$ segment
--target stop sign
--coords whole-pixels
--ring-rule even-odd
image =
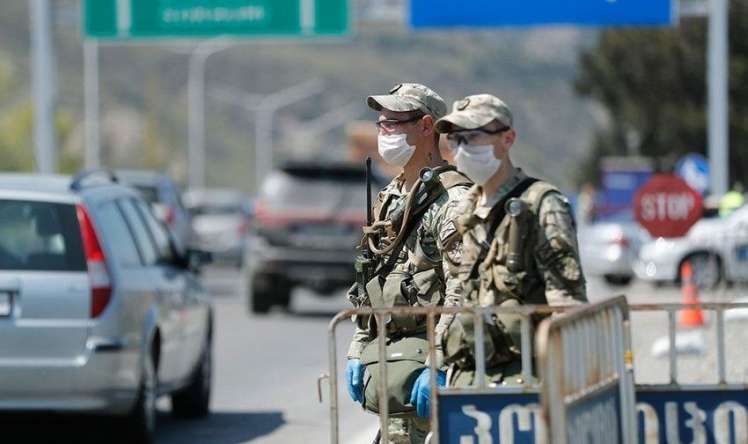
[[[634,210],[636,219],[653,237],[680,237],[685,235],[694,223],[700,219],[703,211],[701,194],[694,190],[681,178],[675,175],[667,174],[657,174],[637,190],[634,199]]]

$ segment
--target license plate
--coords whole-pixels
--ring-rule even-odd
[[[0,317],[7,317],[11,315],[12,309],[12,299],[10,293],[4,293],[0,292]]]

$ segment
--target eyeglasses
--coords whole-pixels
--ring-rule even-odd
[[[394,119],[385,119],[376,121],[375,124],[380,131],[390,132],[394,131],[401,125],[408,123],[416,122],[424,117],[424,114],[420,114],[409,119],[402,120]]]
[[[472,130],[458,131],[447,134],[447,139],[449,147],[454,150],[460,145],[465,144],[470,144],[482,137],[489,135],[496,135],[507,131],[511,129],[510,127],[504,127],[497,130],[489,130],[480,128]]]

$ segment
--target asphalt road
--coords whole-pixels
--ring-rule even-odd
[[[266,316],[251,316],[247,312],[239,273],[229,269],[210,269],[205,276],[207,286],[214,297],[217,326],[215,342],[215,368],[212,413],[208,419],[193,421],[173,419],[168,412],[168,400],[162,400],[157,443],[165,444],[235,444],[326,443],[329,439],[329,398],[324,384],[324,404],[318,403],[316,381],[320,373],[328,370],[327,324],[335,312],[348,307],[342,293],[326,299],[302,290],[295,291],[292,313],[276,312]],[[100,418],[57,416],[24,416],[0,421],[7,432],[3,436],[23,436],[22,440],[10,440],[2,442],[44,443],[114,442],[109,421]],[[667,333],[664,314],[638,314],[633,315],[632,330],[638,381],[643,382],[666,382],[669,370],[667,358],[652,356],[651,349],[655,342]],[[370,442],[376,429],[376,417],[366,414],[349,399],[341,383],[339,393],[343,443],[350,444]],[[628,287],[612,288],[596,279],[590,279],[588,293],[593,301],[624,293],[634,302],[675,302],[681,299],[677,288],[656,288],[637,282]],[[714,351],[714,322],[704,331],[705,351],[679,357],[681,376],[688,382],[708,382],[716,379],[716,355]],[[728,322],[728,350],[741,350],[748,341],[748,329],[742,328],[747,320]],[[734,352],[728,361],[730,378],[745,381],[748,358]],[[342,375],[345,351],[352,329],[347,321],[340,326],[338,336],[339,371]],[[743,287],[703,294],[703,301],[730,300],[746,292]]]
[[[317,397],[317,377],[328,368],[327,326],[334,313],[349,307],[342,293],[325,298],[303,290],[294,291],[291,313],[275,312],[265,316],[253,316],[247,312],[243,286],[233,270],[213,269],[206,274],[206,284],[215,297],[215,308],[218,322],[215,345],[216,367],[211,418],[191,423],[162,415],[158,443],[169,444],[205,443],[222,444],[254,443],[261,444],[297,443],[326,443],[329,439],[329,399],[327,382],[323,383],[324,404],[320,404]],[[339,392],[344,436],[362,435],[377,420],[374,416],[366,414],[349,399],[341,388]],[[352,331],[349,322],[339,327],[338,354],[342,373],[345,353]]]

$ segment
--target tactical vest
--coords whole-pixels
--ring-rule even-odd
[[[418,270],[411,269],[403,270],[399,266],[394,270],[380,273],[367,283],[366,290],[369,302],[373,308],[390,308],[398,306],[420,306],[425,307],[441,305],[444,300],[445,282],[440,262]],[[413,316],[393,315],[388,325],[388,330],[391,334],[404,336],[425,331],[425,316]],[[453,168],[438,171],[440,185],[433,192],[442,195],[452,188],[459,186],[468,186],[472,184],[467,178]],[[390,207],[405,201],[405,195],[398,199],[394,196],[380,193],[374,206],[375,222],[386,220],[397,211]],[[392,259],[393,265],[409,260],[406,246],[402,245],[394,249],[393,253],[398,255],[397,259]],[[393,234],[402,229],[407,229],[410,221],[396,221]],[[420,221],[413,219],[410,223],[416,225],[401,243],[407,244]],[[423,255],[422,247],[417,240],[413,250],[415,256]],[[391,259],[388,255],[376,258],[381,267]],[[423,217],[422,213],[415,217]]]
[[[539,218],[539,211],[542,200],[549,192],[558,192],[558,189],[547,183],[540,181],[534,183],[518,197],[527,208],[512,222],[512,217],[507,215],[499,222],[487,253],[478,267],[478,277],[472,276],[466,271],[462,273],[464,299],[480,306],[515,306],[525,304],[547,304],[544,281],[537,267],[534,256],[540,251],[537,247],[539,238],[542,234]],[[499,314],[486,321],[485,332],[487,368],[496,371],[496,378],[501,379],[503,367],[519,358],[521,339],[521,317],[517,315]],[[474,371],[474,344],[472,316],[458,316],[450,326],[443,343],[446,364],[454,364],[464,372]],[[486,239],[475,239],[476,225],[484,223],[482,234],[487,235],[488,227],[495,225],[495,221],[482,221],[473,216],[479,197],[475,187],[467,203],[466,214],[457,224],[465,240],[463,255],[465,259],[463,270],[471,269],[477,256],[480,243]],[[508,263],[510,251],[510,227],[512,223],[518,223],[520,238],[517,260],[511,267]],[[465,236],[473,236],[473,241],[469,243]]]
[[[468,287],[473,293],[466,297],[482,306],[492,306],[499,305],[511,298],[523,304],[547,304],[544,281],[535,263],[535,255],[545,253],[542,248],[538,249],[538,241],[542,235],[539,217],[539,211],[542,200],[549,192],[560,192],[557,188],[545,182],[539,181],[531,185],[519,198],[524,203],[527,210],[517,216],[520,233],[519,261],[512,268],[507,264],[510,251],[509,238],[512,217],[508,215],[499,223],[487,254],[478,268],[479,274],[478,282],[473,282]],[[472,218],[462,230],[470,230],[478,221]],[[492,221],[486,221],[489,226]]]

